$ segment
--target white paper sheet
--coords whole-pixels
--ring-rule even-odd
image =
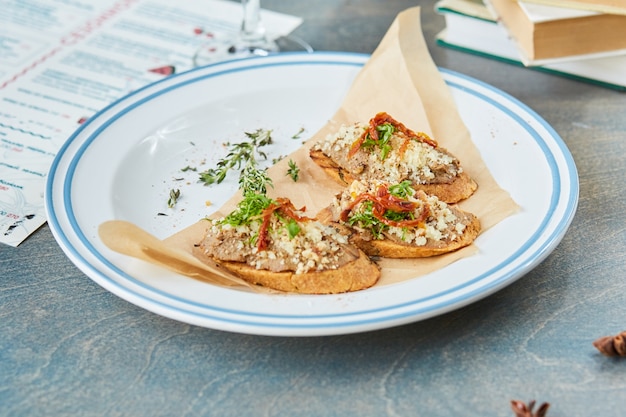
[[[243,10],[239,3],[219,0],[116,0],[24,0],[18,1],[0,0],[0,129],[0,242],[13,246],[18,245],[45,222],[43,194],[48,170],[57,152],[66,140],[85,120],[110,103],[140,87],[172,74],[191,69],[193,53],[209,36],[238,31]],[[300,18],[263,10],[262,19],[271,37],[288,34],[302,22]]]

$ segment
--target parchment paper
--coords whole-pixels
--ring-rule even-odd
[[[480,219],[483,232],[517,211],[518,207],[507,192],[498,186],[483,161],[466,127],[461,119],[450,91],[429,54],[421,29],[419,6],[405,10],[399,14],[375,51],[355,79],[341,106],[331,120],[299,149],[269,169],[268,173],[273,180],[274,188],[267,193],[274,197],[289,197],[297,207],[306,206],[308,215],[312,216],[329,204],[335,194],[343,188],[327,176],[308,156],[310,147],[317,141],[338,130],[340,124],[351,124],[358,121],[365,123],[378,112],[385,111],[411,129],[417,131],[424,131],[459,158],[464,169],[478,184],[478,189],[474,195],[458,205],[463,209],[472,212]],[[443,267],[459,259],[476,253],[479,249],[475,244],[453,253],[425,259],[403,260],[380,259],[379,264],[383,270],[378,286],[418,277]],[[205,231],[206,222],[199,222],[169,238],[165,242],[192,252],[194,244],[201,240]],[[290,159],[296,162],[301,171],[299,180],[295,183],[286,175],[287,163]],[[230,212],[241,198],[236,194],[211,217],[222,216]]]

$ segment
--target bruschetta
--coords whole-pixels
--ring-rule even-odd
[[[316,143],[310,150],[312,160],[338,182],[346,186],[356,179],[367,180],[382,180],[398,183],[408,180],[416,190],[422,190],[428,194],[435,195],[441,200],[447,203],[456,203],[471,196],[477,188],[477,184],[463,169],[458,159],[426,134],[421,132],[414,132],[385,112],[381,112],[371,119],[367,125],[360,124],[344,125],[335,133]]]
[[[272,199],[263,194],[247,194],[234,211],[222,218],[206,220],[210,223],[206,235],[195,248],[197,257],[211,259],[227,270],[250,283],[281,291],[312,294],[340,293],[365,289],[375,284],[380,276],[380,269],[365,253],[349,242],[348,238],[340,233],[336,227],[324,224],[303,214],[303,209],[296,209],[288,198]]]
[[[481,226],[477,217],[420,190],[414,190],[408,180],[395,184],[379,181],[357,181],[351,183],[343,192],[339,193],[331,204],[317,216],[327,224],[337,224],[346,229],[350,241],[370,256],[393,258],[419,258],[435,256],[451,252],[471,244],[480,232]]]

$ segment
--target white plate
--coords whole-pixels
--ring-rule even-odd
[[[324,125],[340,104],[352,80],[369,57],[359,54],[331,53],[300,54],[295,53],[223,63],[172,76],[117,101],[87,121],[62,147],[51,168],[46,190],[46,207],[50,229],[69,258],[90,278],[119,297],[158,314],[195,325],[250,334],[301,336],[339,334],[384,328],[425,319],[464,306],[503,288],[539,264],[559,243],[574,216],[578,199],[578,180],[575,164],[566,146],[553,129],[527,106],[493,87],[460,74],[443,69],[441,73],[451,89],[460,112],[494,177],[523,209],[482,234],[476,242],[480,252],[426,276],[395,284],[342,295],[266,295],[212,286],[112,252],[99,241],[96,228],[103,222],[112,219],[130,220],[159,237],[166,237],[209,214],[236,190],[236,180],[231,179],[214,188],[197,184],[197,173],[180,171],[188,165],[204,170],[225,154],[224,141],[241,141],[244,130],[272,129],[276,143],[267,149],[271,158],[289,153],[301,145],[301,140],[290,138],[304,126],[303,139]],[[167,208],[168,193],[171,188],[180,188],[183,196],[174,209]]]

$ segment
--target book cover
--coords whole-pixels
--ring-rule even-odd
[[[616,14],[621,14],[626,15],[626,0],[523,0],[529,3],[534,3],[563,8],[585,10],[603,13]]]
[[[539,5],[515,0],[486,0],[485,3],[515,41],[522,55],[523,62],[528,65],[535,65],[546,64],[561,59],[574,59],[592,54],[599,56],[618,53],[626,49],[626,15],[617,15]]]
[[[503,27],[497,23],[495,18],[486,7],[467,6],[468,0],[442,0],[436,4],[436,11],[445,17],[446,28],[437,35],[437,44],[446,47],[505,62],[517,66],[524,67],[520,54],[514,42]],[[526,67],[532,70],[548,73],[621,91],[626,91],[626,54],[561,62],[540,66]]]

